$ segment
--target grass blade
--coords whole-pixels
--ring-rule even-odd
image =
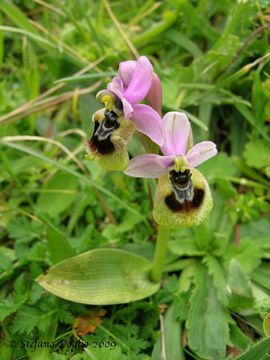
[[[144,223],[148,224],[147,219],[139,212],[134,209],[123,201],[118,197],[94,181],[87,178],[81,174],[54,160],[45,156],[39,152],[23,145],[16,144],[2,140],[0,140],[0,144],[13,148],[33,156],[62,170],[73,175],[83,182],[86,186],[90,187],[94,187],[109,197],[129,211],[141,219]]]

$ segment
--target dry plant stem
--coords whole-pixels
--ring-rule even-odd
[[[43,101],[39,101],[29,105],[29,103],[25,104],[21,107],[17,109],[13,112],[7,114],[0,118],[0,124],[4,123],[9,121],[18,119],[36,112],[50,108],[67,101],[73,98],[74,94],[74,91],[70,91],[54,97],[52,98],[46,99]],[[99,81],[89,87],[78,90],[76,94],[78,96],[90,93],[97,89],[103,82]]]
[[[270,25],[264,25],[256,29],[248,36],[239,49],[229,65],[226,71],[227,73],[233,67],[240,57],[242,53],[245,49],[253,40],[259,34],[268,29],[269,31],[270,29]]]
[[[0,124],[8,121],[16,119],[20,117],[22,113],[28,110],[33,106],[34,106],[41,100],[60,89],[66,85],[65,83],[59,83],[53,87],[37,97],[27,102],[16,109],[5,115],[1,117],[0,118]],[[78,72],[75,73],[74,76],[79,76],[84,74],[90,70],[94,68],[106,58],[106,56],[102,56],[96,61],[95,62],[88,65],[84,68]]]
[[[76,59],[85,65],[89,65],[89,60],[86,58],[82,56],[75,50],[71,47],[60,40],[55,36],[53,35],[42,26],[42,25],[35,21],[31,20],[29,20],[32,25],[40,31],[47,36],[55,43],[57,43],[58,47],[62,48],[64,49]]]
[[[117,223],[117,222],[114,216],[109,208],[106,203],[103,197],[100,192],[96,189],[94,189],[94,191],[97,197],[100,204],[100,205],[104,211],[106,215],[112,224],[116,225]]]
[[[137,50],[132,43],[127,35],[122,28],[121,24],[119,22],[115,16],[108,1],[107,0],[103,0],[104,4],[109,15],[120,33],[134,57],[137,58],[139,57],[139,54]]]
[[[83,165],[72,153],[68,148],[61,143],[57,141],[50,139],[38,136],[29,136],[25,135],[27,136],[7,136],[2,139],[2,140],[10,142],[23,141],[37,141],[50,143],[57,146],[63,150],[77,165],[81,170],[85,172],[85,169]]]
[[[167,246],[169,237],[169,228],[161,226],[159,226],[158,229],[157,239],[155,253],[153,265],[150,275],[151,279],[155,282],[159,282],[161,281],[164,264],[164,262],[167,250]]]
[[[240,232],[240,225],[238,222],[235,227],[235,242],[237,246],[240,246],[241,235]]]
[[[139,14],[139,15],[134,17],[129,23],[130,27],[131,26],[136,24],[156,10],[162,5],[162,2],[155,2],[150,8],[143,13]]]
[[[65,15],[61,10],[50,4],[49,4],[42,0],[32,0],[36,3],[56,13],[62,16],[66,16]]]
[[[164,326],[164,321],[163,316],[164,315],[160,314],[160,325],[161,339],[160,343],[161,359],[163,360],[167,360],[166,353],[165,341]]]

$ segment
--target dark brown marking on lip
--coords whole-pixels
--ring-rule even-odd
[[[121,99],[119,97],[115,97],[115,101],[114,102],[115,106],[118,110],[123,111],[123,105]]]
[[[95,125],[94,132],[92,138],[88,141],[88,145],[92,152],[97,152],[103,155],[107,155],[111,154],[115,151],[115,147],[110,138],[110,137],[107,138],[103,140],[99,140],[97,135],[95,135],[95,132],[100,123],[96,122],[95,121]]]
[[[111,136],[114,132],[120,125],[117,120],[118,120],[118,116],[115,112],[106,110],[104,115],[104,119],[101,122],[97,121],[94,122],[94,129],[93,134],[91,138],[88,142],[88,145],[92,152],[97,152],[103,155],[107,155],[112,154],[115,150],[115,146],[111,140]]]
[[[182,202],[179,202],[176,197],[174,191],[172,191],[170,195],[166,196],[165,201],[165,203],[170,210],[174,212],[179,212],[188,213],[194,211],[200,207],[203,201],[205,193],[203,189],[198,189],[194,188],[194,193],[193,197],[191,201],[186,199]]]

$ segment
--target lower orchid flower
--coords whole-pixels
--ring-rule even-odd
[[[161,149],[164,156],[153,154],[147,154],[138,156],[131,160],[125,174],[135,177],[152,178],[159,178],[157,188],[154,205],[153,215],[156,222],[160,225],[174,228],[176,227],[197,225],[207,217],[212,207],[212,199],[209,187],[205,178],[195,167],[217,154],[216,145],[210,141],[202,141],[191,148],[191,127],[188,118],[184,113],[174,112],[169,112],[163,118],[165,137],[165,142]]]
[[[120,63],[118,72],[119,76],[114,77],[111,83],[108,84],[107,90],[100,91],[97,95],[97,99],[105,104],[105,109],[99,110],[93,115],[94,129],[93,134],[88,144],[88,151],[91,158],[97,158],[101,165],[110,170],[122,170],[126,169],[129,159],[127,149],[128,142],[132,134],[136,130],[146,135],[152,140],[159,145],[163,145],[164,141],[164,135],[162,121],[159,112],[161,108],[161,87],[159,79],[153,72],[152,66],[150,62],[145,56],[140,56],[137,61],[128,61]],[[138,103],[144,99],[148,99],[151,106]],[[152,105],[156,107],[157,111],[153,109]]]

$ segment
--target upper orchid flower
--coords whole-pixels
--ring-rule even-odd
[[[137,61],[130,60],[120,63],[118,72],[119,76],[114,77],[111,83],[108,84],[107,90],[100,91],[97,95],[97,99],[104,103],[107,110],[112,110],[114,104],[117,109],[123,112],[124,117],[130,120],[138,131],[145,134],[159,145],[163,145],[164,141],[162,123],[160,115],[152,107],[139,103],[147,97],[153,83],[153,68],[149,60],[144,56],[140,56]]]
[[[127,149],[127,144],[132,134],[136,130],[146,135],[159,145],[163,145],[164,141],[164,132],[160,115],[161,105],[161,87],[159,79],[153,72],[152,66],[150,62],[145,56],[140,56],[137,61],[128,61],[120,63],[118,73],[119,75],[113,78],[112,82],[108,84],[107,90],[100,91],[97,95],[97,99],[105,104],[105,109],[99,110],[93,115],[94,129],[93,135],[88,143],[88,153],[91,158],[95,157],[107,170],[123,170],[127,168],[129,159]],[[151,106],[138,103],[145,99],[148,101]],[[151,107],[154,106],[156,110]]]
[[[159,178],[153,214],[156,222],[162,225],[172,227],[198,225],[208,214],[212,207],[212,201],[208,183],[204,177],[195,167],[217,154],[216,145],[210,141],[204,141],[195,145],[190,149],[191,128],[188,119],[184,113],[171,112],[166,114],[163,118],[165,134],[165,143],[161,148],[164,156],[152,154],[138,156],[131,160],[125,173],[131,176],[149,178]]]

